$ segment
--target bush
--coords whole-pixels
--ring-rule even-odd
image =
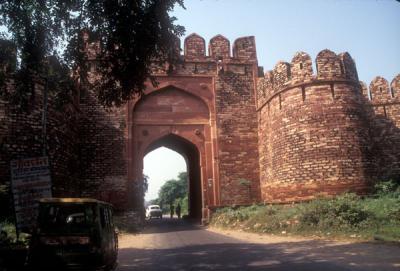
[[[345,228],[358,227],[363,222],[368,219],[373,219],[373,214],[365,209],[361,203],[361,199],[356,194],[345,194],[334,199],[325,199],[315,200],[305,205],[301,208],[300,221],[307,226],[322,227]]]
[[[321,221],[323,217],[327,217],[330,211],[329,201],[323,199],[319,199],[311,202],[302,206],[300,206],[300,210],[299,219],[301,223],[306,225],[309,226],[317,226]]]
[[[400,198],[400,185],[398,181],[397,182],[393,180],[389,180],[387,181],[383,181],[376,183],[374,187],[375,193],[376,196],[381,197],[389,197]]]
[[[290,205],[255,205],[246,207],[228,208],[222,208],[217,210],[213,215],[211,219],[211,225],[229,228],[242,229],[255,232],[308,234],[344,236],[352,235],[356,234],[356,236],[371,239],[378,235],[383,236],[385,240],[399,240],[400,232],[400,198],[394,198],[388,195],[393,195],[392,190],[384,188],[382,193],[378,196],[362,198],[354,194],[347,193],[332,199],[324,198],[316,199],[309,202]]]
[[[17,241],[17,236],[14,222],[11,222],[7,220],[0,222],[0,229],[6,233],[7,237],[7,242],[5,243],[8,243],[12,245],[22,246],[26,246],[28,244],[30,235],[26,233],[20,233],[19,239]]]

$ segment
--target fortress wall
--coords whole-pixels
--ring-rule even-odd
[[[375,175],[377,180],[400,179],[400,100],[399,96],[400,76],[399,74],[392,80],[390,86],[386,79],[379,76],[373,79],[369,86],[369,93],[371,98],[370,105],[372,108],[371,127],[372,135],[372,139],[370,147],[374,153],[375,163]]]
[[[347,191],[362,193],[367,192],[371,181],[368,167],[371,163],[371,158],[368,151],[369,138],[369,129],[362,92],[358,83],[354,63],[347,59],[345,64],[337,55],[328,50],[323,50],[317,57],[317,75],[312,75],[312,67],[310,59],[304,52],[296,54],[291,64],[280,62],[274,67],[272,81],[270,72],[258,81],[258,92],[259,97],[258,101],[259,121],[259,131],[260,175],[262,199],[266,202],[287,202],[307,200],[312,198],[319,194],[334,195]]]
[[[99,105],[93,92],[88,91],[80,104],[81,116],[79,120],[80,148],[80,164],[82,169],[80,179],[82,190],[82,196],[95,198],[112,203],[116,209],[123,209],[127,208],[128,201],[126,153],[125,145],[126,139],[125,129],[126,129],[126,107],[106,109]],[[129,196],[134,197],[134,195]]]
[[[311,199],[318,195],[335,195],[348,191],[364,194],[369,191],[376,180],[400,177],[400,74],[390,82],[378,76],[368,85],[359,81],[354,61],[348,53],[337,54],[328,50],[321,51],[316,58],[316,69],[314,73],[310,56],[303,52],[296,53],[291,62],[279,61],[272,71],[267,71],[262,77],[257,78],[257,61],[255,40],[252,36],[235,39],[231,48],[230,41],[220,35],[213,37],[208,44],[208,56],[205,40],[195,33],[185,38],[183,54],[175,65],[153,63],[153,75],[160,78],[166,84],[203,89],[209,87],[210,92],[198,93],[211,102],[215,115],[209,118],[212,126],[212,144],[215,180],[218,189],[214,188],[219,205],[248,204],[259,202],[291,202]],[[50,108],[48,129],[49,133],[48,152],[50,156],[56,195],[93,197],[111,202],[119,209],[127,208],[128,200],[138,195],[128,195],[127,191],[140,191],[128,187],[127,172],[127,159],[134,154],[127,153],[127,107],[105,110],[97,101],[94,93],[89,90],[82,92],[79,104],[71,104],[59,111]],[[9,180],[9,161],[16,158],[41,155],[41,115],[43,83],[38,80],[30,114],[19,114],[4,101],[0,101],[0,180],[2,185]],[[0,60],[0,70],[12,74],[14,60]],[[87,44],[89,59],[96,61],[97,43]],[[208,86],[196,83],[206,78],[211,82]],[[9,85],[12,90],[13,78],[9,76]],[[175,50],[180,50],[178,41]]]
[[[258,153],[258,127],[255,103],[255,92],[253,80],[255,70],[254,66],[256,59],[253,58],[256,56],[254,37],[246,37],[237,39],[234,43],[233,54],[233,58],[226,62],[222,61],[224,69],[219,71],[215,79],[215,100],[217,124],[217,142],[219,165],[219,175],[221,190],[221,205],[238,204],[251,204],[260,200],[260,195],[258,162],[259,158]],[[231,63],[234,61],[242,62],[244,64]]]
[[[249,204],[260,200],[258,161],[257,117],[255,109],[254,92],[252,81],[253,75],[249,67],[249,72],[245,74],[226,73],[221,75],[216,78],[216,106],[219,170],[219,176],[221,188],[221,205],[240,204]]]
[[[34,92],[29,101],[26,110],[22,110],[17,106],[13,105],[5,100],[0,100],[0,185],[5,185],[9,190],[11,178],[10,165],[11,160],[18,159],[38,157],[43,156],[42,116],[43,106],[43,100],[44,82],[38,79],[35,83]],[[79,147],[76,140],[79,134],[77,123],[79,112],[74,104],[67,104],[60,108],[56,108],[52,98],[49,94],[47,120],[46,124],[47,130],[46,154],[49,158],[50,166],[50,172],[53,188],[53,196],[73,196],[80,192],[79,182]],[[8,91],[14,91],[13,75],[9,74],[7,80],[9,80]]]

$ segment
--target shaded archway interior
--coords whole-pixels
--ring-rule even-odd
[[[187,168],[188,172],[188,199],[189,217],[197,220],[201,220],[202,216],[202,208],[201,185],[200,154],[196,146],[190,142],[183,138],[173,134],[168,134],[170,135],[165,136],[150,144],[145,153],[146,154],[160,147],[165,147],[177,152],[183,156],[186,161]]]

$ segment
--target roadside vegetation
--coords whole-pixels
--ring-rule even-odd
[[[365,240],[400,241],[400,184],[393,181],[379,182],[375,187],[375,193],[367,197],[361,197],[351,193],[346,193],[335,198],[319,198],[309,202],[286,205],[255,205],[244,207],[228,207],[217,210],[211,218],[211,226],[242,230],[252,232],[285,235],[298,235],[331,238],[352,238]]]
[[[154,204],[160,205],[162,209],[164,214],[170,214],[170,207],[172,204],[175,208],[179,204],[181,207],[181,212],[182,216],[187,215],[188,213],[188,179],[187,172],[180,172],[177,177],[177,179],[173,179],[166,181],[160,189],[158,193],[158,198],[150,201],[147,205]]]

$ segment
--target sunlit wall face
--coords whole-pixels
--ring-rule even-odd
[[[145,200],[147,201],[158,198],[158,192],[162,185],[168,180],[172,179],[176,179],[179,173],[187,171],[187,166],[183,156],[176,152],[164,147],[160,147],[149,153],[144,157],[144,166],[143,173],[149,177],[148,182],[148,191],[145,196]]]

